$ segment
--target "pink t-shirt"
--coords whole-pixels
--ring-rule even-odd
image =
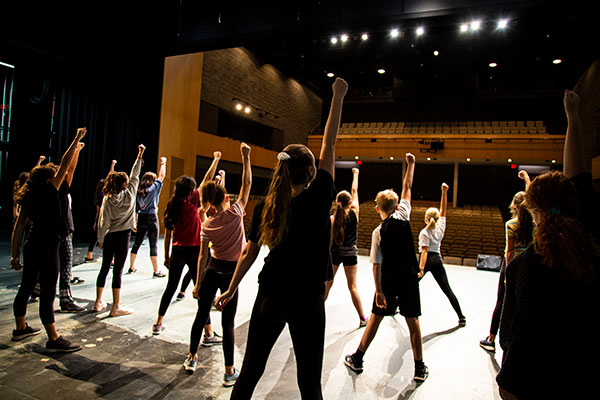
[[[229,261],[237,261],[239,258],[246,241],[242,218],[246,215],[244,209],[239,202],[235,202],[231,207],[216,214],[208,219],[202,224],[200,237],[202,241],[211,241],[213,253],[212,255],[215,259]]]

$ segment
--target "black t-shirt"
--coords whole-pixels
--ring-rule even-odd
[[[60,201],[61,209],[61,217],[58,231],[60,236],[66,236],[74,231],[74,227],[71,210],[69,198],[70,188],[67,182],[63,181],[58,191]]]
[[[399,278],[416,277],[419,271],[419,266],[416,258],[416,254],[412,232],[409,221],[397,218],[392,214],[381,223],[380,230],[380,240],[381,252],[383,256],[382,269],[382,275],[392,278]]]
[[[341,256],[357,256],[357,233],[358,219],[354,210],[349,210],[348,216],[345,220],[344,231],[344,239],[342,245],[336,244],[334,240],[331,247],[331,253]]]
[[[278,293],[293,291],[312,292],[322,292],[324,288],[324,283],[331,275],[331,258],[329,249],[331,225],[329,215],[331,203],[335,197],[336,191],[331,174],[319,168],[315,179],[309,187],[291,200],[291,214],[287,237],[279,245],[272,249],[266,258],[263,269],[259,275],[259,282],[262,290]],[[264,200],[256,204],[248,237],[249,241],[259,243],[261,234],[262,215]]]
[[[94,203],[97,207],[101,207],[102,206],[103,196],[103,188],[105,183],[105,179],[101,179],[97,184],[95,188],[94,195]]]
[[[22,209],[25,210],[27,217],[31,220],[32,224],[29,240],[36,241],[57,240],[59,233],[59,228],[62,218],[60,201],[58,192],[52,183],[48,182],[44,183],[38,183],[30,181],[28,183],[29,189],[22,201]]]

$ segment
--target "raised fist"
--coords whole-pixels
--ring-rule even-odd
[[[145,152],[146,146],[142,144],[141,144],[139,144],[138,147],[139,151],[143,152],[144,150]]]
[[[343,96],[347,93],[348,87],[348,86],[347,82],[343,79],[338,77],[333,84],[332,87],[334,95]]]
[[[359,173],[359,169],[357,168],[352,168],[352,170],[353,174],[354,174],[358,175]]]
[[[414,155],[410,153],[406,153],[406,160],[409,165],[414,164],[415,162],[415,157]]]
[[[167,158],[165,157],[161,157],[160,160],[161,164],[166,164],[167,160]]]
[[[446,183],[442,183],[441,187],[442,191],[446,191],[450,188],[449,187]]]
[[[84,137],[87,132],[87,130],[84,126],[83,128],[79,128],[77,129],[77,133],[76,135],[78,140],[80,140]]]
[[[215,151],[213,154],[214,158],[216,159],[220,159],[222,155],[220,151]]]
[[[244,157],[248,157],[250,153],[251,149],[250,146],[243,142],[242,142],[240,146],[240,150],[242,154]]]

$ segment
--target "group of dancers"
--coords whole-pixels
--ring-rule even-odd
[[[233,202],[224,187],[225,172],[216,173],[221,154],[216,150],[212,164],[199,186],[190,176],[179,176],[165,211],[165,263],[169,276],[151,332],[158,336],[166,327],[164,319],[186,265],[199,306],[191,328],[189,353],[182,366],[191,373],[197,368],[199,343],[207,345],[222,343],[225,363],[223,386],[234,386],[231,399],[249,399],[264,372],[272,347],[287,324],[295,352],[299,391],[303,399],[322,399],[321,376],[324,350],[325,304],[336,270],[343,264],[351,297],[364,332],[355,352],[345,357],[344,364],[357,374],[363,371],[363,357],[375,337],[383,317],[401,313],[409,328],[414,361],[414,381],[424,382],[430,373],[423,359],[419,281],[429,270],[454,308],[461,328],[467,321],[448,282],[439,248],[445,232],[448,184],[442,183],[440,207],[427,209],[418,241],[418,259],[410,226],[411,193],[416,157],[406,153],[407,168],[400,196],[389,188],[378,193],[375,206],[382,220],[372,233],[370,261],[373,265],[375,293],[370,317],[365,316],[357,287],[358,169],[353,169],[352,191],[335,192],[335,147],[347,83],[338,77],[332,86],[333,94],[317,166],[313,153],[303,144],[290,144],[280,152],[266,196],[256,204],[247,237],[242,224],[252,183],[251,147],[242,142],[240,149],[243,168],[241,189]],[[527,346],[527,341],[540,336],[546,345],[553,336],[546,328],[552,312],[547,303],[564,312],[580,300],[597,306],[598,273],[597,218],[582,217],[579,207],[596,199],[583,159],[577,94],[565,92],[565,106],[569,120],[564,163],[565,173],[547,172],[530,181],[526,174],[519,175],[527,182],[526,191],[516,195],[511,206],[514,218],[507,223],[506,265],[500,277],[498,299],[489,335],[479,345],[492,351],[499,324],[504,358],[498,381],[503,399],[526,398],[533,393],[543,393],[544,374],[525,370],[533,357],[550,358],[542,351]],[[26,222],[32,225],[23,251],[25,268],[13,308],[17,326],[12,336],[15,341],[41,332],[25,323],[26,304],[36,282],[40,281],[40,317],[48,335],[47,351],[77,351],[81,347],[59,336],[54,323],[53,304],[59,267],[59,251],[65,207],[61,204],[63,181],[69,184],[86,129],[81,128],[58,166],[46,164],[35,167],[17,197],[21,209],[13,231],[11,268],[20,269],[20,248]],[[98,210],[98,244],[103,251],[102,265],[96,282],[97,294],[92,311],[104,310],[103,289],[112,263],[112,317],[132,313],[121,304],[121,276],[126,260],[131,230],[137,229],[136,242],[130,256],[130,273],[135,272],[135,255],[146,233],[150,239],[153,276],[159,277],[156,243],[158,231],[157,203],[167,165],[163,156],[158,174],[148,173],[138,182],[145,147],[141,144],[130,175],[111,169],[102,187],[103,198]],[[235,322],[240,283],[256,259],[263,244],[269,249],[259,276],[259,286],[250,321],[246,349],[240,371],[234,366]],[[212,331],[209,314],[213,305],[222,312],[222,338]],[[562,357],[569,362],[579,361],[583,355],[570,353]],[[579,385],[578,390],[587,395],[588,385]],[[330,216],[331,204],[335,199],[336,211]],[[559,333],[575,337],[567,328]],[[176,297],[183,298],[184,287]]]

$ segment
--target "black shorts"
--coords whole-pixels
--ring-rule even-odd
[[[379,316],[390,316],[395,314],[397,307],[402,316],[409,318],[415,318],[421,315],[420,297],[419,286],[419,282],[416,276],[412,277],[395,278],[391,279],[382,276],[382,287],[386,300],[387,308],[381,308],[377,307],[375,299],[373,300],[372,313]]]
[[[357,265],[358,261],[357,260],[357,255],[347,256],[338,255],[334,253],[333,252],[331,256],[332,258],[332,264],[336,266],[338,266],[342,264],[345,266],[350,266]]]

